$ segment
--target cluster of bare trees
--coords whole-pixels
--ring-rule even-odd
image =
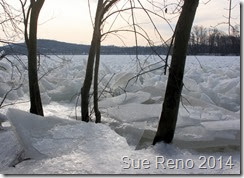
[[[177,119],[180,100],[183,83],[183,79],[184,69],[187,51],[188,42],[190,37],[191,28],[193,23],[196,11],[199,1],[197,0],[185,0],[183,5],[179,19],[173,36],[171,40],[173,45],[173,50],[172,61],[170,67],[169,79],[166,90],[165,98],[158,128],[153,144],[162,141],[169,143],[172,141],[174,134]],[[90,120],[88,112],[89,98],[89,90],[90,90],[93,73],[93,67],[95,72],[94,77],[94,109],[96,118],[96,122],[101,122],[101,115],[98,108],[98,92],[97,88],[98,74],[100,53],[101,39],[101,25],[103,24],[105,15],[111,7],[115,5],[118,0],[114,0],[108,1],[99,0],[96,12],[95,22],[92,42],[88,59],[86,75],[81,92],[82,103],[81,107],[82,113],[82,120],[87,122]],[[149,40],[146,36],[137,30],[137,25],[135,22],[134,11],[137,7],[135,6],[135,2],[131,0],[130,3],[130,7],[128,8],[131,12],[132,22],[131,26],[134,30],[125,30],[128,32],[132,31],[135,35],[135,42],[137,47],[137,35],[143,36],[149,43],[149,45],[152,45]],[[158,30],[156,26],[152,20],[150,15],[151,11],[147,9],[138,0],[139,6],[147,15],[150,19],[156,33]],[[122,11],[127,9],[123,9],[118,12],[117,11],[110,14],[107,17],[114,13],[120,13]],[[159,32],[157,33],[161,38],[162,42],[165,42],[161,36]],[[112,33],[110,31],[104,34]],[[95,60],[95,69],[94,66],[94,58]],[[155,15],[154,11],[151,13]],[[163,20],[165,18],[162,16]]]
[[[118,33],[129,33],[134,34],[135,46],[138,46],[138,41],[140,37],[147,42],[147,45],[152,47],[155,45],[150,38],[150,34],[141,24],[137,22],[136,13],[143,13],[150,23],[153,30],[161,44],[168,45],[169,51],[165,59],[159,56],[165,64],[161,69],[166,71],[169,66],[169,76],[161,115],[156,135],[152,144],[162,141],[169,144],[173,138],[177,119],[180,100],[183,83],[183,78],[188,42],[190,38],[192,25],[199,2],[199,0],[183,0],[171,2],[165,0],[160,3],[155,1],[146,0],[145,3],[152,5],[151,9],[147,8],[140,0],[129,0],[125,1],[115,0],[98,0],[97,5],[95,19],[93,26],[93,34],[89,53],[87,61],[86,72],[81,91],[81,111],[82,121],[88,122],[91,120],[90,116],[89,105],[91,98],[91,87],[93,81],[93,105],[96,119],[95,122],[97,123],[101,122],[101,115],[98,104],[98,81],[100,57],[100,51],[101,43],[108,35],[113,35],[122,40]],[[30,105],[30,112],[36,114],[43,116],[44,114],[40,94],[38,83],[37,59],[37,38],[38,20],[39,14],[44,4],[45,0],[19,0],[21,7],[21,11],[17,11],[16,16],[10,11],[10,6],[6,6],[6,0],[1,0],[1,6],[9,9],[3,8],[4,12],[4,17],[1,13],[1,25],[4,26],[7,20],[14,30],[19,28],[18,23],[23,22],[24,26],[23,33],[28,52],[28,69],[29,79]],[[157,27],[157,23],[153,20],[153,16],[162,21],[166,22],[173,33],[172,37],[165,40]],[[195,29],[194,39],[191,38],[194,43],[202,43],[205,39],[205,34],[204,29],[197,30]],[[127,25],[122,28],[113,29],[113,25],[119,17],[125,19],[123,13],[127,14],[126,21]],[[165,14],[171,14],[174,18],[179,16],[177,24],[175,28],[171,27],[170,19],[166,18]],[[139,68],[139,74],[141,75],[147,72],[143,68],[140,62],[139,56],[136,56]],[[172,58],[170,66],[168,63],[168,57],[172,49]],[[105,29],[106,22],[112,19],[112,25]],[[14,22],[14,20],[20,17],[21,14],[21,18]],[[118,5],[119,2],[123,4]],[[201,33],[202,35],[196,34]]]
[[[220,30],[215,27],[216,28],[206,28],[202,26],[195,26],[193,27],[190,39],[189,48],[189,54],[195,54],[193,55],[202,54],[210,54],[227,55],[232,54],[236,55],[240,55],[240,47],[239,49],[240,43],[240,34],[239,27],[240,26],[236,25],[232,27],[232,31],[229,35]]]

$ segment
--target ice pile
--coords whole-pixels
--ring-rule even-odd
[[[231,159],[231,164],[235,165],[231,167],[225,165],[222,167],[218,164],[215,169],[208,168],[206,169],[198,169],[202,161],[199,158],[199,153],[189,150],[183,149],[174,145],[166,145],[162,143],[140,150],[134,150],[128,145],[126,140],[115,132],[109,127],[103,124],[88,123],[71,120],[66,120],[59,118],[47,117],[43,118],[18,110],[10,109],[7,114],[14,127],[15,136],[11,130],[4,132],[3,136],[0,135],[0,141],[6,143],[0,145],[1,151],[7,146],[9,147],[0,153],[1,159],[0,172],[4,174],[202,174],[206,173],[211,174],[235,174],[240,173],[240,160],[238,152],[226,153],[227,152],[217,153],[208,153],[204,152],[200,154],[207,158],[214,156],[214,160],[221,157],[224,163]],[[184,166],[180,166],[176,169],[172,169],[165,164],[160,164],[155,161],[159,156],[161,161],[171,159],[175,160],[180,159],[184,161],[189,160],[195,165],[190,168]],[[15,158],[15,153],[22,148],[17,148],[20,143],[27,156],[32,154],[32,159],[21,162],[14,167],[7,167],[6,163]],[[139,162],[146,159],[150,164],[150,168],[143,168]],[[34,154],[30,147],[36,150]],[[19,138],[17,143],[15,135]],[[6,139],[8,136],[8,142]]]
[[[193,96],[207,102],[224,108],[231,111],[238,112],[240,109],[240,61],[237,59],[233,60],[226,58],[221,60],[226,66],[221,66],[220,64],[216,64],[211,67],[205,64],[203,68],[197,67],[187,67],[191,69],[186,69],[185,79],[184,79],[186,90],[183,91],[189,95]]]
[[[9,110],[7,115],[15,129],[15,135],[11,129],[0,133],[0,139],[1,143],[0,150],[4,150],[0,155],[2,159],[0,168],[1,172],[10,173],[120,173],[175,173],[206,173],[204,170],[195,169],[189,170],[160,170],[156,169],[144,170],[124,170],[121,166],[121,158],[128,155],[134,159],[145,158],[152,160],[155,156],[162,155],[168,158],[172,157],[185,159],[190,158],[199,163],[198,154],[209,156],[213,155],[217,157],[223,155],[225,159],[232,155],[235,165],[234,169],[212,170],[207,170],[207,173],[235,173],[240,170],[240,65],[240,57],[222,57],[200,56],[197,61],[194,57],[188,57],[185,70],[184,85],[174,141],[172,145],[160,144],[154,147],[150,145],[155,134],[162,108],[167,78],[160,69],[141,76],[135,77],[140,69],[133,59],[128,56],[102,56],[99,77],[99,91],[104,91],[100,98],[99,105],[102,116],[102,124],[84,123],[75,120],[75,104],[80,102],[79,94],[85,74],[85,69],[87,56],[66,56],[65,59],[52,56],[42,59],[39,71],[41,94],[46,118],[40,118],[18,110]],[[28,100],[28,90],[26,64],[27,59],[23,58],[23,65],[18,65],[18,70],[3,59],[0,64],[0,83],[0,102],[4,98],[6,93],[11,90],[4,104]],[[27,152],[26,156],[34,159],[18,164],[15,169],[6,167],[21,150],[15,136]],[[28,102],[2,108],[0,112],[5,116],[9,107],[17,108],[28,111],[29,107]],[[161,65],[160,60],[154,57],[146,61],[143,65],[157,64],[149,68],[155,68]],[[17,59],[12,58],[13,64],[19,64]],[[66,118],[61,119],[56,117]]]
[[[185,72],[183,93],[188,96],[191,96],[201,100],[234,112],[240,112],[240,57],[213,57],[202,56],[197,59],[201,62],[201,66],[194,57],[188,57]],[[164,97],[164,93],[167,82],[167,76],[164,76],[162,70],[158,70],[136,77],[138,70],[138,65],[128,56],[102,56],[100,69],[99,90],[104,92],[100,99],[120,95],[126,92],[134,93],[141,91],[151,94],[150,100],[156,101],[154,97],[162,103],[162,98],[158,97]],[[63,102],[70,103],[68,102],[76,103],[84,79],[85,73],[86,60],[87,56],[68,56],[61,58],[50,56],[50,58],[44,57],[41,61],[41,65],[39,68],[40,87],[43,103],[48,104],[52,101]],[[28,95],[28,89],[26,63],[26,57],[20,57],[23,61],[20,66],[19,60],[12,58],[13,67],[6,61],[2,60],[0,64],[0,82],[2,83],[0,89],[0,99],[10,90],[13,89],[7,96],[7,100],[13,101]],[[159,63],[159,59],[153,57],[148,59],[146,64],[153,67],[145,67],[145,70],[156,68],[164,63]],[[153,62],[157,64],[154,67]],[[21,84],[20,88],[17,87]]]

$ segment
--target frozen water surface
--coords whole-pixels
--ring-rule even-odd
[[[174,140],[172,144],[168,145],[162,143],[152,146],[151,144],[156,131],[162,107],[167,80],[167,76],[163,76],[163,71],[157,70],[133,79],[128,82],[140,69],[133,56],[111,56],[101,56],[99,91],[106,91],[100,96],[99,106],[102,113],[102,124],[76,122],[75,118],[80,119],[80,99],[79,94],[84,77],[87,56],[66,56],[59,58],[53,56],[41,60],[42,67],[39,72],[42,77],[40,84],[41,96],[44,104],[45,118],[29,114],[27,73],[23,66],[18,67],[23,75],[19,78],[19,72],[15,71],[12,77],[11,66],[2,59],[1,64],[6,70],[0,70],[0,101],[6,92],[22,83],[22,87],[11,92],[3,104],[18,103],[0,108],[0,119],[4,120],[0,134],[0,172],[4,174],[240,174],[240,57],[207,56],[187,57],[182,98]],[[186,159],[195,164],[191,169],[184,164],[185,167],[173,167],[157,164],[157,159],[175,161],[180,160],[185,163]],[[144,67],[149,64],[161,61],[156,57],[152,57],[143,63]],[[206,169],[198,168],[205,159],[210,162]],[[149,68],[156,68],[163,64],[159,63]],[[140,164],[143,160],[147,163],[145,168]],[[17,165],[16,159],[21,157],[22,161]],[[16,167],[8,167],[14,163]],[[13,58],[14,63],[19,64]],[[212,163],[216,163],[214,169]]]

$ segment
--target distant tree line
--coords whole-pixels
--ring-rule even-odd
[[[47,55],[81,55],[85,54],[86,55],[89,53],[90,45],[86,45],[69,43],[52,40],[42,39],[38,39],[37,42],[38,53],[40,54]],[[157,54],[164,55],[167,53],[167,47],[161,46],[156,46],[150,47],[146,46],[128,47],[124,47],[111,45],[109,46],[101,46],[101,52],[99,52],[103,55],[135,55],[137,51],[138,55],[145,55],[152,54],[156,52]],[[28,53],[27,48],[25,43],[17,43],[15,44],[11,44],[0,47],[0,51],[5,51],[6,54],[11,55],[15,54],[19,55],[27,55]]]
[[[232,34],[227,34],[221,31],[216,28],[206,28],[202,26],[194,26],[191,33],[190,42],[189,40],[188,54],[193,55],[204,55],[208,54],[213,55],[240,55],[240,34],[238,26],[235,26],[232,30]]]
[[[228,35],[221,31],[217,29],[208,29],[201,26],[194,26],[191,35],[188,48],[188,55],[240,55],[240,35],[238,30],[230,35]],[[54,54],[65,55],[77,55],[88,54],[90,46],[89,45],[75,44],[62,42],[51,40],[39,39],[37,42],[38,52],[41,54],[50,55]],[[164,45],[151,47],[146,46],[128,47],[110,46],[101,46],[101,55],[135,55],[137,51],[138,55],[146,55],[155,53],[162,55],[166,55],[169,48]],[[4,50],[6,54],[21,54],[26,55],[28,52],[25,43],[19,43],[17,44],[11,44],[4,46],[0,47],[0,51]]]

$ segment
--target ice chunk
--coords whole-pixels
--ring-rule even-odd
[[[4,62],[0,62],[0,70],[3,70],[9,72],[11,71],[11,65],[8,63]]]
[[[40,80],[40,82],[46,90],[51,90],[55,89],[55,88],[54,84],[48,81],[47,79],[43,78],[44,79]]]
[[[1,169],[4,167],[8,167],[15,159],[17,153],[21,151],[21,146],[19,145],[15,135],[12,130],[7,130],[3,131],[0,131],[0,151],[0,171],[2,175],[2,171]]]
[[[240,82],[240,78],[235,78],[233,79],[225,79],[220,81],[218,85],[216,85],[215,90],[217,93],[225,93],[232,89],[233,88],[235,88]]]
[[[101,68],[103,73],[108,74],[114,73],[116,72],[112,69],[114,68],[109,67],[108,65],[103,62],[101,62]]]
[[[199,87],[196,81],[188,77],[184,77],[184,84],[187,89],[187,90],[194,91],[198,91],[199,89]]]
[[[161,112],[162,106],[161,104],[152,104],[148,105],[144,104],[139,104],[131,103],[129,104],[124,105],[120,105],[117,107],[109,108],[106,110],[108,114],[109,115],[113,118],[123,122],[126,122],[143,121],[157,118],[159,117]]]
[[[156,134],[156,131],[150,130],[146,130],[148,129],[144,130],[142,135],[136,147],[137,151],[138,149],[147,148],[151,145],[152,145],[153,140]]]
[[[193,126],[188,126],[177,128],[175,131],[175,138],[181,140],[188,141],[199,140],[203,141],[208,140],[212,140],[215,138],[211,137],[211,136],[210,132],[207,132],[205,128],[203,126],[199,125],[191,125]]]
[[[39,121],[35,118],[41,119],[37,117],[31,117],[29,114],[29,116],[24,112],[17,110],[13,109],[9,109],[7,113],[7,116],[10,121],[12,126],[13,126],[15,133],[20,143],[23,147],[25,152],[25,157],[27,158],[38,159],[42,159],[46,157],[45,155],[41,153],[34,147],[33,146],[33,141],[34,141],[32,137],[33,133],[35,133],[34,135],[38,137],[38,136],[41,132],[39,128],[37,126],[43,127],[44,128],[42,124],[38,123],[37,125],[35,122],[35,121]]]
[[[215,104],[209,96],[204,93],[202,93],[200,99],[208,103],[210,103],[215,105]]]
[[[123,92],[121,89],[121,88],[123,89],[127,89],[125,90],[129,92],[133,91],[136,91],[140,89],[141,88],[141,84],[138,79],[137,81],[135,77],[134,79],[135,74],[133,73],[128,72],[124,72],[124,73],[117,74],[115,81],[111,86],[111,88],[117,92],[119,94]]]
[[[124,125],[120,125],[120,126],[115,128],[115,130],[117,133],[125,138],[126,138],[127,142],[130,146],[135,148],[138,144],[139,141],[143,134],[144,130],[144,129],[134,127],[134,126],[126,124],[122,124]]]
[[[43,93],[41,93],[42,103],[45,104],[49,104],[51,101],[51,97],[48,96],[47,92]]]
[[[120,95],[115,97],[109,98],[107,98],[99,102],[99,106],[103,108],[107,108],[112,107],[119,105],[131,103],[142,103],[146,101],[150,98],[151,95],[148,93],[140,91],[139,91],[135,93],[130,93],[130,92],[123,94]]]
[[[211,86],[209,86],[206,84],[202,85],[201,83],[199,86],[203,93],[205,93],[212,101],[218,105],[220,99],[219,98],[216,92],[214,92],[211,88]]]
[[[63,85],[62,85],[58,87],[54,89],[56,90],[47,91],[48,96],[52,98],[52,101],[71,101],[74,96],[78,93],[79,93],[80,89],[80,85],[76,80],[68,82],[69,81],[63,81]]]
[[[218,94],[218,98],[219,96],[220,100],[218,104],[220,106],[231,111],[237,112],[240,108],[240,106],[238,102],[239,101],[235,101],[235,98],[231,98],[219,93]]]
[[[187,71],[186,72],[185,77],[191,78],[191,79],[195,80],[197,84],[198,84],[204,81],[203,77],[200,71],[202,70],[196,70],[196,68],[192,67],[194,68],[191,68]]]
[[[156,75],[146,80],[143,84],[145,86],[154,86],[156,82],[157,82],[161,81],[161,77],[158,75]]]
[[[240,129],[240,120],[236,119],[237,120],[230,120],[216,121],[202,122],[201,125],[203,125],[207,130],[216,131],[223,131],[234,130],[239,131]]]
[[[165,88],[161,88],[153,86],[148,86],[141,89],[141,91],[145,92],[150,93],[152,97],[159,97],[164,96],[165,90]]]
[[[7,117],[9,120],[14,129],[16,135],[20,143],[23,147],[25,152],[25,157],[28,158],[37,159],[41,159],[46,158],[46,155],[45,155],[35,148],[34,145],[37,141],[38,139],[43,138],[48,135],[50,135],[49,130],[54,127],[61,124],[70,123],[71,121],[54,118],[47,118],[49,119],[36,115],[27,113],[23,111],[14,109],[9,109],[7,113]]]
[[[4,115],[0,113],[0,130],[4,129],[2,127],[2,123],[7,121],[7,117]]]
[[[0,113],[0,124],[7,121],[7,119],[6,115]]]
[[[177,125],[176,124],[177,128],[181,128],[191,126],[195,126],[199,125],[200,122],[198,118],[197,120],[195,116],[194,118],[194,114],[190,113],[190,116],[186,117],[182,116],[184,117],[181,116],[181,111],[180,114],[178,118]]]

